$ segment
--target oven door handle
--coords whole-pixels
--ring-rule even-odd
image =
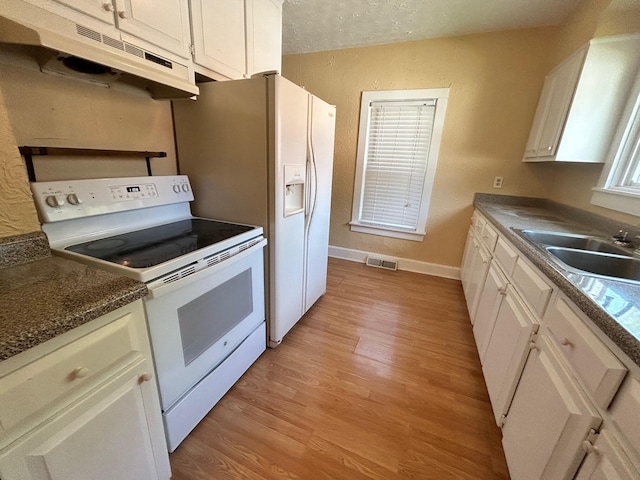
[[[267,239],[263,240],[247,249],[221,262],[208,267],[203,268],[190,275],[180,278],[169,283],[164,283],[162,278],[155,280],[147,284],[149,293],[146,299],[151,299],[158,298],[174,291],[185,287],[204,278],[214,274],[231,265],[246,258],[263,248],[267,245]],[[167,275],[169,278],[171,275]]]

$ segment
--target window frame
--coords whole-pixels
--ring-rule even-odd
[[[625,213],[640,216],[640,185],[625,185],[628,181],[628,172],[640,168],[640,72],[639,72],[630,93],[629,99],[621,116],[621,120],[615,135],[602,173],[597,185],[592,190],[591,203],[603,207]]]
[[[355,177],[350,227],[351,231],[414,241],[422,241],[426,233],[426,226],[440,148],[450,88],[433,89],[362,91]],[[388,101],[416,101],[419,100],[435,100],[436,104],[425,178],[423,186],[422,195],[417,224],[415,231],[411,230],[367,224],[359,221],[364,191],[364,177],[366,162],[365,154],[367,150],[370,118],[369,112],[371,102]]]

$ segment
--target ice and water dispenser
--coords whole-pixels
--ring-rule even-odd
[[[306,164],[300,165],[284,165],[284,183],[285,187],[284,198],[284,215],[285,217],[305,211],[305,188]]]

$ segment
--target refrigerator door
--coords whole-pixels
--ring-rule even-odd
[[[326,292],[327,268],[333,161],[335,126],[335,107],[310,94],[309,97],[308,169],[308,206],[305,218],[305,281],[304,310],[305,312]]]
[[[270,307],[269,346],[276,346],[304,313],[304,259],[305,217],[304,210],[286,216],[287,212],[285,201],[287,190],[285,179],[285,167],[295,165],[300,167],[300,174],[304,176],[304,166],[306,162],[307,134],[308,92],[284,78],[276,75],[268,77],[270,94],[269,103],[272,113],[270,117],[270,138],[275,140],[269,149],[272,159],[269,163],[274,186],[270,194],[270,201],[273,206],[270,222],[273,226],[269,243],[271,256],[270,269]]]

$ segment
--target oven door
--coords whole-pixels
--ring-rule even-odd
[[[228,259],[176,281],[151,289],[145,304],[162,405],[164,412],[218,365],[231,353],[265,320],[264,303],[263,249],[265,240]]]

